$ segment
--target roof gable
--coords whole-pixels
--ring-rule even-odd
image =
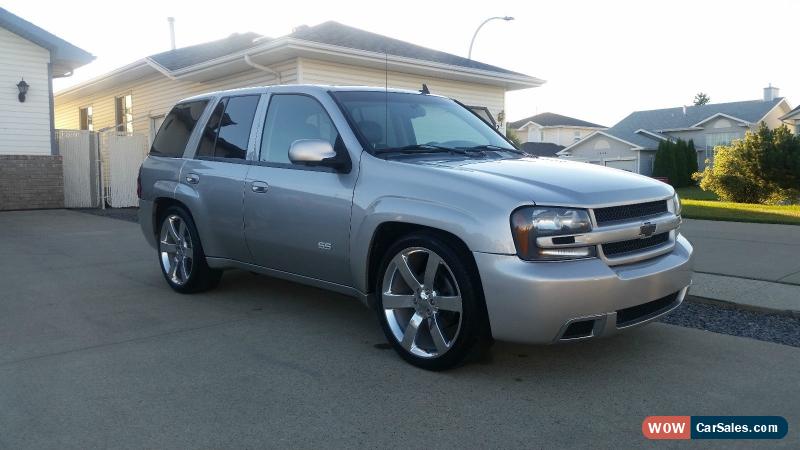
[[[682,107],[633,112],[608,130],[607,133],[617,137],[631,142],[645,149],[656,149],[659,138],[654,136],[663,130],[692,129],[714,117],[722,115],[733,118],[737,121],[748,123],[757,123],[770,111],[784,101],[783,97],[769,101],[757,100],[692,106]],[[647,130],[652,136],[645,133],[636,133],[640,130]]]
[[[550,126],[568,126],[594,128],[606,128],[604,126],[555,113],[545,112],[523,119],[509,123],[510,126],[517,129],[527,125],[530,121],[543,127]]]
[[[93,55],[78,47],[29,22],[1,7],[0,8],[0,27],[4,28],[21,37],[49,50],[56,74],[67,73],[76,68],[85,65],[95,59]]]

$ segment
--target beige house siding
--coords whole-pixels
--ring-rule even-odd
[[[55,100],[55,122],[58,129],[79,129],[79,109],[86,106],[93,106],[93,126],[95,131],[115,126],[115,97],[132,94],[133,128],[134,132],[152,132],[150,123],[152,118],[164,116],[174,104],[181,99],[206,92],[244,87],[277,84],[277,79],[271,74],[255,69],[201,83],[169,79],[159,73],[155,73],[143,79],[123,84],[88,95],[81,95],[80,91],[56,95]],[[282,83],[287,84],[296,83],[296,59],[272,67],[280,72]]]
[[[155,132],[151,128],[151,119],[164,115],[178,100],[205,92],[243,87],[277,84],[277,79],[270,74],[255,69],[203,83],[171,80],[159,73],[154,73],[143,79],[123,84],[88,95],[82,95],[79,91],[56,95],[55,100],[56,129],[79,129],[79,108],[93,106],[93,126],[95,131],[115,126],[115,97],[132,94],[133,126],[134,132]],[[383,86],[387,78],[384,71],[346,65],[304,58],[297,58],[271,67],[281,73],[281,83],[286,84],[302,83],[307,84],[354,85]],[[454,98],[468,105],[486,106],[495,117],[505,108],[505,93],[503,88],[414,75],[398,72],[388,72],[389,87],[419,90],[424,82],[433,93]]]
[[[500,87],[455,81],[391,71],[388,74],[388,86],[392,88],[419,90],[424,82],[432,93],[449,97],[471,106],[486,106],[497,121],[498,113],[505,110],[505,90]],[[385,71],[310,59],[301,58],[299,64],[299,82],[306,84],[351,85],[382,86],[386,85],[387,75]]]
[[[0,28],[0,99],[0,154],[33,155],[51,155],[50,93],[49,89],[48,66],[50,59],[49,51],[3,28]],[[25,103],[18,102],[18,90],[16,86],[22,78],[30,85]]]

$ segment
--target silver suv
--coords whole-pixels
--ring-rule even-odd
[[[450,99],[422,92],[370,88],[291,85],[234,90],[192,97],[177,104],[167,116],[140,171],[140,222],[145,236],[155,249],[166,281],[176,292],[193,293],[216,287],[225,268],[253,271],[354,296],[375,310],[386,337],[401,356],[414,365],[433,370],[449,368],[486,347],[494,339],[530,343],[551,343],[600,337],[653,320],[680,305],[691,281],[692,245],[677,232],[681,222],[679,201],[671,186],[646,177],[594,165],[525,155],[468,108]]]

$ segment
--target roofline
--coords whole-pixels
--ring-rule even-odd
[[[752,123],[743,119],[738,118],[724,113],[718,112],[708,117],[691,126],[694,127],[699,127],[703,124],[717,117],[723,117],[740,122],[740,124],[747,125],[747,126],[752,125]]]
[[[560,151],[556,154],[562,155],[573,147],[593,137],[598,134],[600,134],[610,138],[626,144],[632,146],[632,150],[643,150],[645,148],[620,138],[612,135],[601,130],[593,132],[582,139],[578,141],[571,144]]]
[[[246,49],[224,55],[220,57],[175,70],[170,70],[160,65],[149,56],[117,69],[61,91],[55,95],[61,95],[75,92],[96,83],[120,74],[143,64],[147,64],[160,73],[172,80],[177,80],[190,74],[216,66],[239,60],[245,56],[267,53],[285,47],[294,49],[343,54],[366,60],[385,63],[390,62],[400,65],[412,65],[416,67],[423,67],[440,72],[459,72],[478,77],[505,81],[526,87],[539,87],[547,81],[535,77],[497,72],[429,61],[420,59],[380,53],[321,43],[284,36]]]
[[[633,132],[636,133],[645,133],[654,137],[661,140],[667,141],[669,142],[673,140],[673,138],[671,137],[661,135],[650,131],[645,129],[639,129]]]
[[[785,97],[782,97],[780,101],[775,104],[766,114],[759,119],[759,122],[763,121],[769,114],[779,106],[782,104],[786,104],[787,108],[789,108],[791,112],[792,109],[788,102],[787,102]],[[777,120],[781,120],[780,118]]]
[[[603,130],[608,129],[607,127],[597,126],[568,125],[542,125],[536,122],[532,121],[528,121],[528,122],[521,126],[516,128],[516,130],[520,130],[530,124],[534,124],[540,128],[546,129],[557,128],[577,128],[586,129]]]
[[[55,61],[50,62],[63,61],[72,69],[85,65],[97,58],[94,55],[83,49],[30,22],[0,6],[0,27],[4,28],[22,38],[50,51],[52,57]]]

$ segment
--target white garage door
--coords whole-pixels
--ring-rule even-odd
[[[612,161],[605,161],[605,166],[625,170],[631,172],[636,172],[636,160],[614,160]]]

